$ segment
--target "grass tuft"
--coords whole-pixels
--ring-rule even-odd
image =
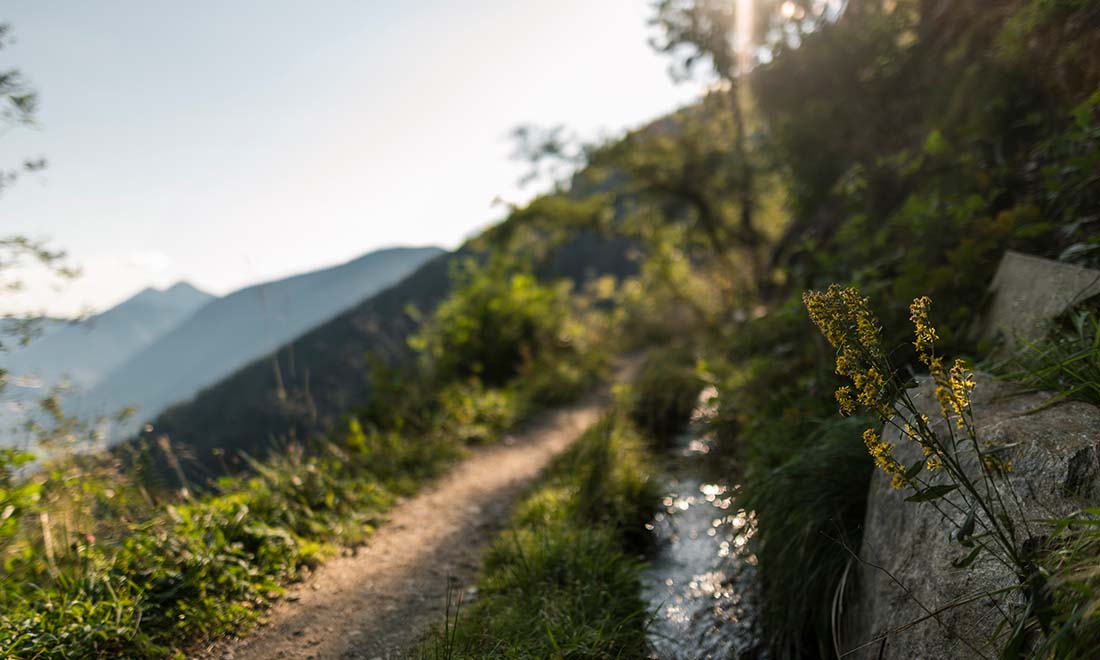
[[[653,513],[659,494],[650,480],[642,441],[622,415],[613,415],[592,426],[574,446],[554,462],[543,484],[523,500],[512,517],[512,526],[497,537],[484,561],[477,600],[417,650],[415,657],[427,660],[582,658],[605,659],[645,657],[646,607],[640,596],[639,545],[647,535],[644,526]]]
[[[1035,389],[1055,393],[1045,405],[1051,405],[1065,399],[1080,400],[1100,406],[1100,312],[1095,308],[1085,308],[1067,313],[1062,320],[1041,342],[1022,341],[1008,359],[994,366],[994,371],[1007,379]]]
[[[859,552],[866,501],[873,465],[859,437],[868,424],[866,419],[850,418],[822,423],[806,449],[772,471],[754,476],[745,486],[746,499],[743,505],[757,516],[756,548],[765,596],[765,619],[771,655],[780,659],[833,656],[832,604],[851,555],[845,546]]]

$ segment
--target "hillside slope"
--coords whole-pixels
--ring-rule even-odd
[[[328,429],[368,397],[367,360],[371,352],[400,360],[409,352],[406,340],[418,325],[406,312],[411,306],[428,313],[449,291],[451,263],[470,252],[462,250],[436,257],[397,284],[336,317],[200,393],[193,401],[168,409],[153,421],[153,435],[168,435],[194,473],[220,470],[221,460],[211,450],[225,450],[224,460],[232,466],[238,464],[240,451],[262,456],[279,438],[300,437]],[[605,273],[623,276],[636,272],[636,263],[628,257],[634,243],[620,239],[608,240],[585,234],[557,250],[541,270],[546,275],[582,280]]]
[[[101,414],[126,406],[136,406],[138,411],[134,424],[150,419],[167,406],[190,398],[200,390],[393,283],[442,251],[438,247],[422,248],[397,248],[374,251],[342,265],[245,288],[208,304],[183,323],[114,370],[83,399],[80,410],[86,414]]]

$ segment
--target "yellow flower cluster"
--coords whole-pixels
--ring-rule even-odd
[[[849,379],[852,384],[839,387],[834,394],[842,412],[849,415],[862,405],[884,420],[894,419],[895,413],[892,390],[888,386],[892,373],[889,361],[882,347],[879,324],[870,309],[869,301],[854,288],[846,288],[833,284],[825,292],[809,291],[803,295],[803,301],[811,318],[837,352],[836,373]],[[962,361],[956,360],[949,371],[944,368],[942,358],[935,356],[935,345],[939,338],[930,318],[932,300],[926,296],[915,299],[910,306],[910,319],[914,326],[914,346],[921,361],[929,367],[936,387],[935,393],[944,417],[949,420],[953,414],[960,429],[966,426],[964,414],[968,411],[975,380]],[[921,445],[927,469],[933,471],[943,468],[942,447],[929,429],[929,419],[922,415],[920,420],[904,426],[902,436]],[[904,468],[893,458],[891,445],[883,440],[870,428],[862,438],[878,467],[891,475],[894,487],[904,486]]]
[[[905,471],[902,465],[892,456],[892,446],[881,438],[872,428],[867,428],[863,434],[863,439],[869,453],[877,466],[892,477],[891,484],[896,489],[901,489],[905,484],[904,475]]]
[[[859,310],[868,310],[867,301],[861,297],[855,288],[844,288],[832,283],[826,292],[808,291],[803,294],[803,301],[811,318],[832,346],[839,348],[848,344],[850,328],[855,324],[851,322]]]
[[[945,419],[950,419],[954,414],[958,429],[965,429],[965,422],[964,413],[969,409],[972,392],[976,384],[973,374],[966,369],[965,363],[957,358],[949,372],[945,371],[940,358],[934,358],[930,366],[931,373],[936,387],[935,394],[940,406],[941,412]]]
[[[819,328],[826,339],[837,350],[836,373],[849,378],[854,387],[845,386],[837,389],[836,398],[844,414],[851,414],[860,404],[887,418],[893,415],[891,404],[885,391],[887,362],[881,347],[879,323],[870,310],[869,301],[854,288],[844,288],[834,284],[825,292],[807,291],[802,298],[811,318]]]
[[[852,392],[850,386],[840,386],[835,393],[835,397],[843,414],[848,415],[852,414],[855,410],[857,405],[852,396]]]
[[[942,468],[942,460],[940,456],[939,451],[932,442],[924,437],[916,427],[909,423],[906,423],[902,430],[904,437],[909,440],[917,443],[921,448],[926,459],[926,466],[929,471],[934,471]],[[925,415],[920,415],[926,428],[929,423],[929,418]]]
[[[998,473],[1004,475],[1012,472],[1012,468],[1011,462],[990,454],[985,454],[981,458],[984,468],[989,472]]]
[[[914,300],[910,307],[910,319],[915,329],[915,338],[914,345],[922,362],[929,366],[932,362],[934,345],[938,338],[935,328],[931,324],[929,317],[932,302],[929,297],[924,296]]]
[[[935,393],[943,416],[949,419],[951,414],[956,415],[956,422],[959,429],[965,428],[964,412],[969,408],[971,393],[976,384],[972,373],[967,371],[963,362],[956,359],[950,371],[945,371],[941,358],[934,356],[934,346],[939,337],[929,318],[932,301],[926,296],[914,300],[910,307],[910,319],[914,325],[915,345],[920,360],[928,365],[936,387]]]

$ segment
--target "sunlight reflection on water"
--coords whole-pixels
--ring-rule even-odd
[[[665,494],[661,509],[647,527],[656,535],[657,547],[649,567],[643,574],[644,595],[654,614],[648,631],[654,658],[666,660],[717,658],[767,658],[757,617],[756,558],[747,545],[756,528],[753,514],[738,509],[734,500],[735,488],[708,473],[711,440],[702,433],[700,424],[693,424],[692,430],[678,439],[670,467],[664,477]]]

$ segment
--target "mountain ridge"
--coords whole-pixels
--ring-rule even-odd
[[[70,322],[58,319],[49,319],[41,335],[25,346],[15,348],[4,358],[5,368],[15,376],[36,381],[39,385],[49,387],[57,384],[65,377],[70,378],[74,387],[85,388],[93,386],[136,351],[151,343],[202,306],[217,298],[182,280],[165,289],[146,288],[115,305],[82,321]]]
[[[248,286],[207,303],[182,323],[121,363],[78,402],[81,415],[98,415],[134,405],[138,410],[132,425],[153,417],[167,406],[187,400],[203,388],[210,385],[400,279],[428,259],[443,252],[439,247],[394,247],[373,251],[341,264]]]

